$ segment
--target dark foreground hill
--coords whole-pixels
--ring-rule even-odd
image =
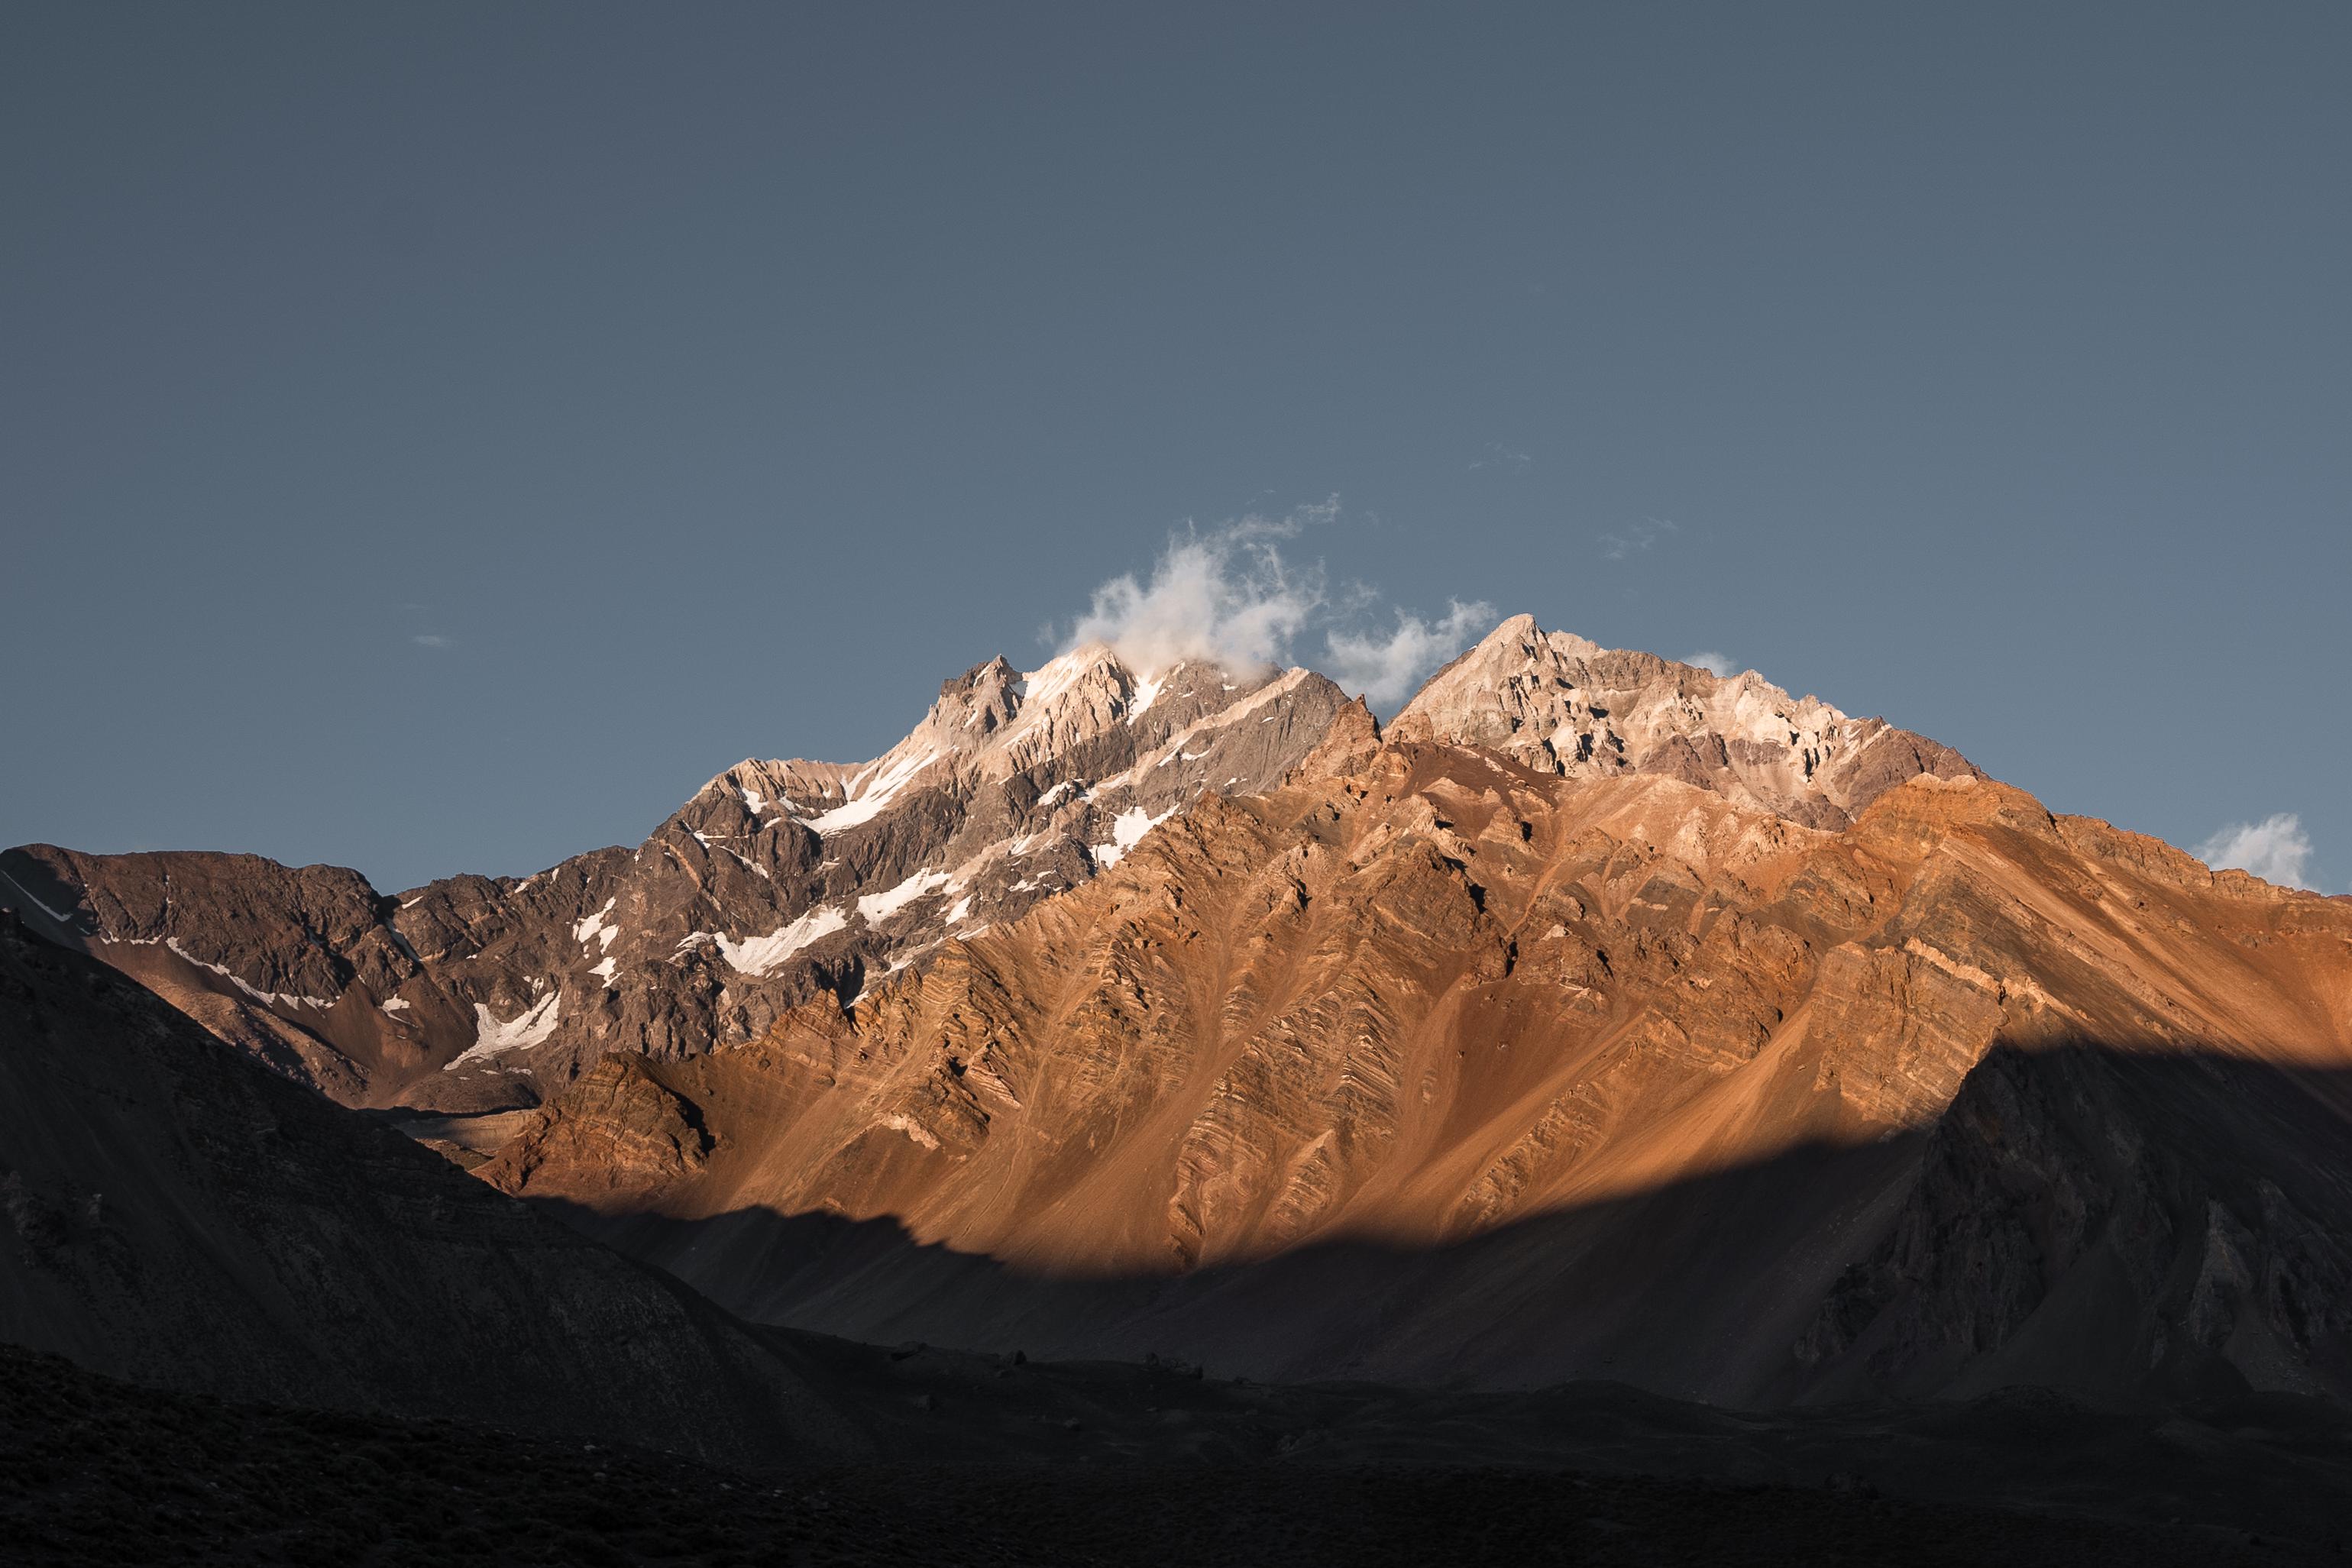
[[[811,1380],[820,1375],[793,1341],[740,1324],[667,1275],[621,1258],[491,1192],[407,1139],[268,1071],[104,965],[43,942],[0,915],[0,1340],[63,1353],[91,1367],[143,1382],[256,1399],[528,1423],[551,1435],[614,1436],[735,1458],[861,1450],[870,1440]]]
[[[1870,1563],[2154,1565],[2340,1561],[2333,1523],[2348,1500],[2312,1460],[2340,1458],[2345,1435],[2301,1408],[2267,1411],[2274,1430],[2179,1420],[2165,1432],[2057,1403],[1982,1403],[1871,1434],[1867,1422],[1819,1420],[1807,1431],[1627,1401],[1622,1390],[1567,1391],[1480,1421],[1424,1424],[1403,1449],[1382,1453],[1380,1403],[1341,1394],[1192,1385],[1205,1419],[1270,1427],[1352,1406],[1321,1457],[1285,1433],[1293,1452],[1213,1463],[1074,1445],[1059,1460],[722,1469],[639,1448],[562,1441],[487,1427],[243,1405],[134,1387],[11,1348],[0,1348],[0,1538],[10,1563],[552,1563],[1304,1564]],[[2139,1464],[2155,1489],[2137,1501],[2182,1511],[2139,1519],[2095,1509],[2081,1458],[2052,1464],[2057,1448],[2090,1437],[2111,1483]],[[1094,1384],[1107,1397],[1148,1385],[1144,1370],[1045,1372]],[[1967,1475],[1989,1499],[2013,1481],[2006,1506],[1931,1500]],[[1477,1464],[1477,1436],[1514,1446],[1522,1462]],[[1806,1471],[1838,1455],[1889,1474],[1885,1490],[1862,1469]],[[2292,1491],[2294,1501],[2245,1523],[2255,1496]],[[1545,1442],[1523,1425],[1538,1415],[1570,1418]],[[1449,1427],[1472,1436],[1454,1463],[1443,1462]],[[1627,1457],[1656,1463],[1680,1455],[1662,1474],[1628,1473]]]

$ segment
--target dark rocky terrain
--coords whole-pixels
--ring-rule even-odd
[[[710,1456],[857,1450],[871,1440],[821,1392],[793,1345],[736,1322],[667,1275],[621,1258],[500,1197],[398,1134],[323,1100],[220,1043],[125,977],[0,919],[0,1340],[68,1354],[87,1366],[135,1380],[250,1398],[498,1420],[523,1414],[548,1434],[624,1435]]]
[[[1096,1408],[1163,1400],[1159,1416],[1225,1430],[1220,1452],[1181,1456],[1162,1441],[1105,1441],[1054,1425],[1063,1451],[1013,1461],[973,1458],[753,1468],[698,1462],[630,1445],[551,1441],[537,1431],[235,1403],[129,1386],[53,1359],[0,1346],[0,1541],[11,1563],[427,1564],[466,1560],[583,1564],[1261,1564],[1911,1563],[2126,1565],[2340,1562],[2345,1426],[2304,1407],[2254,1409],[2157,1426],[2051,1402],[1992,1401],[1907,1421],[1855,1416],[1773,1426],[1631,1398],[1622,1390],[1570,1391],[1482,1411],[1455,1401],[1420,1414],[1365,1393],[1220,1388],[1133,1370],[1036,1369],[1090,1390]]]

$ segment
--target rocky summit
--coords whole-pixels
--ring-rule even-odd
[[[1730,678],[1642,653],[1609,650],[1568,632],[1545,632],[1526,615],[1512,618],[1430,680],[1391,727],[1398,740],[1433,740],[1490,750],[1543,772],[1580,779],[1628,775],[1664,775],[1811,827],[1838,829],[1886,789],[1922,773],[1946,778],[1975,776],[1979,770],[1950,748],[1874,718],[1855,720],[1814,697],[1794,698],[1751,670]]]

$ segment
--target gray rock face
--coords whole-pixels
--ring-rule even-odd
[[[892,751],[865,766],[749,759],[711,780],[635,849],[594,850],[527,879],[457,876],[389,898],[342,867],[288,868],[256,856],[199,853],[97,856],[37,844],[0,854],[0,896],[37,928],[133,974],[223,1038],[343,1103],[462,1113],[532,1103],[614,1050],[671,1060],[760,1036],[784,1009],[830,991],[848,1007],[875,977],[926,960],[951,938],[982,931],[1112,864],[1155,824],[1202,795],[1267,787],[1313,749],[1346,701],[1331,682],[1304,670],[1249,678],[1196,662],[1143,674],[1097,645],[1077,650],[1024,675],[999,657],[948,682],[924,721]]]

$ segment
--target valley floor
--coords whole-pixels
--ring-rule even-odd
[[[153,1391],[96,1376],[61,1360],[0,1346],[0,1559],[12,1563],[568,1563],[1014,1564],[1994,1563],[2024,1564],[2332,1562],[2337,1545],[2308,1530],[2340,1516],[2341,1484],[2310,1490],[2301,1532],[2270,1540],[2200,1514],[2182,1523],[2034,1511],[1887,1497],[1853,1470],[1801,1485],[1565,1468],[1442,1463],[1444,1422],[1423,1427],[1421,1459],[1369,1463],[1346,1428],[1285,1456],[1209,1464],[1088,1451],[1080,1433],[1068,1458],[1017,1463],[867,1463],[746,1475],[647,1451],[545,1440],[481,1427],[282,1409]],[[1663,1459],[1675,1437],[1672,1422],[1650,1421],[1628,1446],[1591,1432],[1607,1450]],[[1112,1369],[1038,1369],[1063,1379],[1129,1381]],[[1280,1425],[1284,1402],[1254,1402],[1251,1426]],[[1720,1469],[1697,1440],[1687,1470]],[[1501,1435],[1488,1428],[1464,1448],[1474,1455]],[[2303,1440],[2336,1454],[2340,1432]],[[1792,1448],[1800,1464],[1818,1462],[1819,1445]]]

